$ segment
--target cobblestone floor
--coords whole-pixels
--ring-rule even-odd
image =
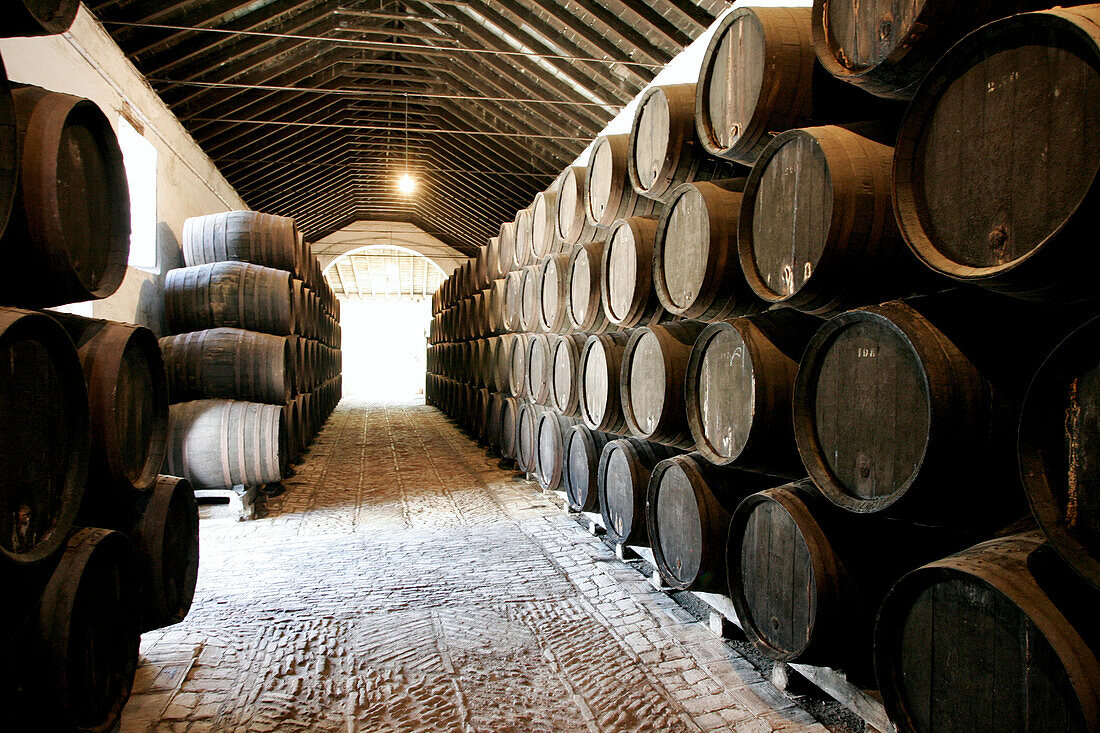
[[[266,518],[237,523],[226,513],[204,508],[199,586],[190,617],[175,627],[144,635],[135,690],[122,719],[122,733],[226,731],[517,731],[826,731],[811,716],[762,679],[755,669],[665,594],[658,592],[531,485],[502,470],[435,408],[412,405],[381,405],[345,400],[336,410],[283,495],[268,501]]]

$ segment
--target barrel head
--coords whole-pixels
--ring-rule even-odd
[[[734,328],[710,331],[705,339],[701,338],[695,347],[703,354],[694,377],[697,388],[693,395],[697,404],[692,407],[692,413],[698,416],[697,442],[706,446],[708,452],[725,462],[731,462],[739,456],[747,443],[752,429],[755,412],[756,383],[751,353],[740,332]]]
[[[654,496],[651,490],[651,502],[655,497],[655,505],[651,509],[655,522],[651,528],[655,549],[659,549],[659,562],[662,573],[673,587],[686,588],[694,584],[699,577],[702,564],[703,532],[699,506],[691,481],[679,464],[673,463],[650,480],[659,481]]]
[[[629,375],[625,386],[628,391],[632,427],[640,433],[639,437],[649,437],[657,428],[663,415],[666,396],[666,379],[665,354],[658,338],[652,331],[643,330],[628,352],[629,361],[624,370],[624,376]]]
[[[686,310],[692,306],[703,290],[710,253],[710,232],[708,207],[701,193],[694,187],[685,186],[678,189],[670,202],[666,225],[662,235],[660,275],[668,302],[665,306],[674,312]]]

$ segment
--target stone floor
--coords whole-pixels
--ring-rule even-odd
[[[243,523],[214,508],[204,508],[199,586],[190,617],[175,627],[144,635],[135,690],[122,720],[122,733],[226,731],[517,731],[826,731],[808,712],[763,680],[755,668],[668,596],[656,590],[530,484],[503,470],[438,411],[421,405],[378,405],[345,399],[336,410],[283,495],[268,499],[265,518]]]

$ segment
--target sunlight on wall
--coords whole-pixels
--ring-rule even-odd
[[[341,300],[341,312],[344,395],[390,402],[422,399],[426,368],[426,335],[431,316],[430,298],[419,302],[402,302]]]

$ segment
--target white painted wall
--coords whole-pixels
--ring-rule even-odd
[[[157,266],[151,269],[130,268],[119,291],[110,298],[66,308],[86,315],[146,325],[159,334],[165,333],[163,302],[163,274],[182,263],[179,245],[184,221],[187,217],[248,207],[180,123],[93,16],[82,6],[71,31],[63,35],[41,38],[0,39],[0,49],[9,79],[91,99],[98,104],[116,128],[122,113],[158,149]]]

